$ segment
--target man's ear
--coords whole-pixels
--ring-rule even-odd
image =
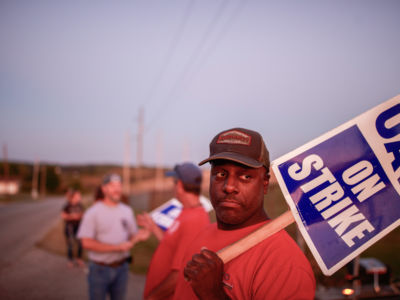
[[[105,195],[105,191],[106,189],[104,185],[101,185],[101,190],[103,194],[104,195]]]
[[[264,182],[264,194],[267,194],[269,185],[270,176],[268,172],[265,172],[264,175],[263,184]]]
[[[177,181],[176,185],[178,190],[182,190],[183,188],[183,182],[181,180],[177,180]]]

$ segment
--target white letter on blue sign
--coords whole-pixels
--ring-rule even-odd
[[[376,127],[377,131],[382,138],[386,139],[390,139],[398,135],[400,131],[400,123],[398,117],[400,113],[400,103],[394,106],[383,112],[377,117],[376,122]],[[390,142],[385,144],[386,151],[389,153],[392,153],[393,156],[392,167],[395,173],[400,166],[400,142],[396,141]]]
[[[322,190],[309,198],[313,204],[314,204],[318,202],[321,202],[316,205],[315,206],[318,211],[322,210],[330,205],[331,205],[332,201],[336,201],[342,198],[344,194],[343,188],[340,185],[337,181]]]
[[[303,164],[301,168],[298,163],[296,163],[292,165],[288,168],[288,172],[291,177],[295,180],[299,181],[304,179],[310,175],[311,173],[311,168],[313,164],[316,171],[323,167],[323,162],[321,158],[317,155],[313,154],[308,156],[303,160]]]
[[[348,197],[347,197],[342,200],[338,202],[334,205],[330,207],[320,214],[325,218],[323,219],[327,219],[334,215],[345,208],[353,204],[352,200]]]
[[[335,230],[340,237],[344,232],[352,223],[360,221],[365,219],[365,216],[361,213],[359,212],[358,208],[354,205],[353,205],[335,217],[328,221],[329,225],[333,228],[337,226]]]
[[[306,193],[315,188],[319,186],[325,182],[330,181],[328,182],[332,183],[336,181],[336,179],[328,168],[327,169],[326,167],[321,170],[321,175],[320,175],[309,182],[305,184],[300,187],[303,191],[305,193]]]
[[[364,231],[372,232],[374,229],[374,228],[370,223],[369,221],[365,220],[354,228],[352,229],[341,237],[348,246],[350,247],[354,245],[353,239],[356,237],[358,237],[358,239],[362,239],[364,236]]]
[[[377,182],[381,179],[377,173],[366,180],[364,179],[372,174],[373,170],[372,164],[368,161],[365,160],[358,163],[344,171],[342,177],[345,183],[352,185],[359,184],[351,189],[354,194],[360,193],[356,198],[361,202],[362,202],[375,194],[384,188],[385,188],[385,184],[381,181],[379,183]]]
[[[388,121],[400,114],[400,104],[398,104],[394,106],[383,112],[377,117],[376,122],[376,127],[378,132],[383,138],[388,139],[395,137],[400,131],[400,123],[395,124],[390,127],[388,127]]]

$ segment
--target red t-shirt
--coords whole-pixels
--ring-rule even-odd
[[[233,299],[247,300],[266,299],[314,299],[315,289],[315,279],[310,264],[298,246],[285,231],[282,230],[224,265],[224,284],[226,293]],[[258,224],[237,230],[227,231],[219,230],[214,223],[205,228],[187,250],[182,269],[195,253],[199,253],[201,248],[205,247],[213,251],[217,251],[247,235],[265,223]],[[189,283],[184,280],[183,272],[180,272],[177,285],[173,299],[197,299]]]
[[[179,270],[182,264],[182,260],[184,256],[187,245],[193,240],[204,227],[210,223],[208,214],[202,206],[192,208],[184,208],[178,217],[166,232],[155,252],[152,258],[147,275],[145,288],[144,292],[144,296],[147,297],[151,290],[161,283],[165,277],[169,274],[171,270]]]

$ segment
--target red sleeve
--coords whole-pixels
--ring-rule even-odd
[[[178,229],[176,233],[177,233],[176,238],[176,247],[173,259],[171,266],[171,269],[176,270],[180,270],[180,269],[182,265],[187,246],[193,239],[193,230],[190,229],[194,227],[192,222],[192,226],[191,226],[185,222],[183,222]]]
[[[209,222],[208,215],[203,212],[193,211],[192,213],[187,215],[179,221],[181,221],[180,226],[177,231],[179,231],[176,241],[176,247],[175,251],[174,258],[171,265],[171,269],[176,270],[180,270],[182,266],[187,247],[191,244],[191,243]]]

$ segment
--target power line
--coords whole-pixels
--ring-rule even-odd
[[[155,91],[157,90],[164,76],[166,70],[169,65],[176,50],[177,46],[182,38],[184,32],[190,15],[191,15],[192,10],[195,0],[190,0],[184,11],[183,16],[176,32],[166,52],[163,60],[164,62],[161,67],[160,70],[155,78],[153,83],[150,87],[143,103],[141,106],[147,105],[153,100]]]
[[[204,51],[202,56],[198,61],[197,65],[199,66],[198,69],[199,69],[203,66],[204,66],[207,60],[215,50],[216,49],[218,44],[223,40],[223,37],[231,26],[232,26],[233,22],[242,10],[246,0],[240,0],[232,11],[232,12],[222,27],[221,25],[221,30],[216,34],[214,40],[213,38],[213,42],[209,43],[209,47]]]
[[[195,64],[208,38],[211,34],[219,20],[227,5],[230,0],[223,0],[220,4],[216,12],[207,27],[195,50],[192,54],[181,74],[175,82],[168,95],[165,99],[166,99],[162,104],[154,117],[145,130],[145,131],[149,131],[160,118],[160,117],[166,110],[166,109],[173,101],[177,101],[178,97],[176,96],[179,87],[183,85],[185,78],[188,78],[188,74],[192,71]]]
[[[155,92],[158,88],[161,82],[173,56],[176,51],[177,46],[181,40],[194,4],[195,0],[190,0],[187,5],[182,16],[181,21],[175,34],[172,39],[170,44],[164,56],[163,63],[158,73],[155,77],[153,82],[150,86],[147,93],[142,103],[139,107],[139,114],[136,120],[134,117],[134,121],[138,121],[137,144],[137,163],[138,167],[137,172],[138,172],[137,177],[140,178],[141,174],[139,174],[141,166],[143,162],[143,145],[144,123],[144,107],[149,104],[153,100]]]

